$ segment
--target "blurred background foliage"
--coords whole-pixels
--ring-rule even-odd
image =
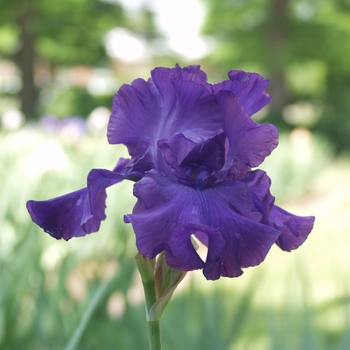
[[[85,186],[86,176],[91,168],[112,169],[120,156],[127,156],[123,147],[107,145],[105,134],[113,96],[121,85],[138,77],[147,79],[153,66],[200,64],[213,83],[226,78],[228,70],[239,69],[259,72],[271,80],[272,103],[254,117],[261,122],[271,122],[277,125],[281,134],[279,146],[262,166],[272,178],[272,191],[280,205],[299,215],[316,215],[315,230],[303,246],[290,255],[274,247],[261,266],[249,269],[238,279],[207,282],[198,271],[188,274],[165,312],[162,320],[164,349],[242,349],[338,350],[350,348],[349,274],[350,214],[350,96],[350,0],[344,0],[190,0],[173,1],[151,0],[62,0],[58,4],[45,0],[0,0],[0,349],[64,349],[74,333],[80,338],[76,349],[145,349],[147,342],[142,290],[135,270],[134,257],[136,250],[132,230],[123,221],[123,214],[130,212],[135,201],[132,195],[132,184],[122,183],[108,190],[107,217],[99,232],[67,243],[51,239],[31,222],[25,207],[26,200],[50,198]],[[87,321],[80,334],[75,332],[82,319]]]
[[[350,119],[349,88],[350,67],[348,58],[350,53],[350,2],[346,0],[327,1],[323,0],[273,0],[269,1],[257,0],[247,2],[238,0],[206,1],[208,14],[203,32],[215,36],[216,49],[209,55],[208,59],[215,72],[221,72],[221,77],[232,67],[258,71],[271,79],[270,93],[273,97],[269,119],[282,130],[289,130],[296,125],[304,125],[331,141],[337,151],[349,150]],[[301,118],[295,113],[290,113],[284,109],[289,103],[301,107]],[[310,109],[305,114],[303,109]]]

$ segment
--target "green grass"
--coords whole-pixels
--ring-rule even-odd
[[[108,145],[104,137],[85,136],[74,144],[53,134],[46,135],[34,128],[26,127],[17,133],[0,133],[0,348],[5,350],[20,349],[64,350],[84,316],[87,323],[76,348],[81,350],[98,349],[138,350],[147,348],[147,336],[141,286],[135,271],[135,240],[130,226],[123,223],[123,214],[130,212],[134,202],[131,183],[122,183],[108,189],[107,218],[99,232],[67,242],[55,241],[32,223],[24,205],[27,199],[47,199],[85,186],[86,176],[91,168],[113,168],[119,157],[126,155],[122,147]],[[301,215],[317,215],[315,230],[301,248],[289,254],[273,247],[263,264],[245,271],[244,275],[236,279],[222,279],[214,282],[206,281],[199,271],[188,273],[164,313],[161,324],[164,350],[190,349],[255,350],[344,350],[350,348],[349,278],[350,274],[349,234],[350,220],[350,161],[331,161],[331,151],[327,145],[313,137],[306,142],[309,154],[298,154],[296,142],[283,135],[280,145],[264,166],[273,181],[273,192],[287,209]],[[97,292],[98,298],[96,305],[91,304]],[[106,283],[106,289],[98,291],[102,283]]]

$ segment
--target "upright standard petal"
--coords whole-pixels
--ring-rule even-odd
[[[190,66],[182,68],[178,64],[174,68],[170,68],[160,67],[156,68],[151,71],[151,78],[148,82],[154,83],[155,87],[159,92],[164,102],[166,109],[171,110],[172,105],[176,102],[176,94],[174,94],[174,90],[172,80],[177,79],[184,81],[192,81],[198,84],[203,86],[207,85],[206,78],[206,74],[202,71],[201,71],[199,66]]]
[[[165,161],[171,167],[177,178],[182,180],[182,182],[191,185],[201,182],[206,185],[211,179],[208,179],[213,173],[221,168],[225,161],[225,145],[226,135],[222,133],[202,142],[195,143],[185,138],[183,134],[178,134],[169,142],[166,140],[158,140],[158,146],[163,153]],[[164,173],[169,176],[169,171]]]
[[[271,101],[271,97],[267,93],[265,90],[269,84],[269,80],[256,73],[252,73],[246,72],[239,70],[231,70],[228,75],[230,80],[227,80],[217,84],[213,85],[214,91],[217,92],[224,90],[232,91],[238,98],[240,103],[243,107],[248,115],[251,116],[257,112],[265,106]]]
[[[221,111],[213,95],[203,84],[203,76],[197,72],[195,68],[184,70],[177,67],[172,69],[158,68],[152,71],[152,79],[147,82],[141,79],[137,79],[130,85],[123,85],[114,98],[112,112],[108,128],[108,139],[111,144],[122,143],[128,147],[130,155],[134,158],[141,157],[142,153],[149,152],[156,168],[161,168],[157,143],[158,139],[171,139],[178,133],[183,133],[186,137],[195,142],[201,141],[213,136],[221,129],[222,125]]]
[[[232,93],[228,91],[221,91],[217,94],[217,98],[223,113],[223,129],[229,141],[229,147],[226,161],[218,176],[229,179],[241,179],[254,167],[258,166],[272,151],[278,145],[278,132],[275,126],[268,124],[259,124],[249,118],[237,97]]]

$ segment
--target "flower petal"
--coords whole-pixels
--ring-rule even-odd
[[[53,237],[57,239],[63,239],[68,240],[73,237],[85,236],[88,232],[83,229],[83,226],[98,229],[100,223],[99,219],[93,217],[91,213],[90,206],[88,188],[83,188],[83,189],[55,198],[43,201],[37,201],[31,200],[27,202],[27,209],[33,221]],[[97,199],[104,201],[102,196]],[[98,203],[97,206],[102,205],[102,203]]]
[[[233,70],[228,73],[230,79],[214,85],[213,87],[215,92],[218,92],[222,90],[227,90],[233,92],[239,99],[240,104],[242,105],[248,115],[251,116],[255,113],[261,109],[271,101],[271,97],[267,94],[265,90],[269,84],[269,80],[256,73],[248,73],[243,71],[237,70]]]
[[[177,67],[172,69],[164,68],[157,68],[152,71],[152,79],[147,82],[141,79],[134,80],[131,85],[123,85],[114,97],[112,112],[108,127],[108,139],[111,144],[122,143],[128,147],[130,155],[134,158],[141,157],[147,150],[155,163],[154,167],[160,167],[157,161],[163,161],[157,145],[157,139],[171,139],[178,133],[183,133],[185,137],[195,142],[202,141],[215,135],[222,125],[221,111],[213,94],[209,92],[204,83],[203,74],[195,67],[183,69]]]
[[[168,241],[171,232],[177,225],[174,215],[179,209],[176,203],[176,199],[178,196],[178,184],[169,180],[163,176],[152,170],[142,179],[134,185],[134,196],[139,199],[134,207],[132,214],[125,215],[124,219],[126,223],[132,223],[133,228],[136,236],[136,244],[139,252],[143,255],[152,258],[164,250]]]
[[[99,230],[101,221],[106,218],[105,213],[106,188],[125,179],[131,179],[135,176],[128,174],[122,174],[122,166],[127,164],[126,160],[122,160],[117,168],[121,173],[100,169],[95,169],[91,170],[88,176],[88,187],[79,190],[68,194],[51,199],[42,201],[37,201],[31,200],[27,202],[27,209],[31,216],[32,220],[46,232],[55,238],[68,240],[74,237],[80,237]]]
[[[282,232],[278,239],[277,238],[276,243],[282,250],[290,251],[299,247],[306,239],[308,235],[312,230],[315,218],[311,216],[307,217],[302,217],[294,215],[273,204],[275,198],[271,195],[269,190],[271,181],[264,171],[257,170],[249,172],[244,180],[248,184],[250,193],[256,208],[262,215],[263,217],[261,222],[277,229]]]
[[[275,198],[271,195],[270,190],[271,180],[264,171],[260,170],[256,170],[254,171],[250,171],[242,181],[246,182],[248,185],[250,194],[254,204],[255,208],[262,214],[262,218],[261,223],[269,225],[270,221],[270,213],[273,206]]]
[[[162,150],[165,160],[173,170],[178,179],[182,180],[190,186],[198,180],[202,181],[205,180],[224,165],[225,159],[225,146],[226,134],[221,134],[217,135],[205,141],[199,142],[197,144],[185,138],[183,134],[177,134],[170,142],[163,140],[158,140],[158,147]],[[162,168],[162,172],[171,177],[168,171]]]
[[[225,232],[226,247],[223,255],[221,276],[230,277],[237,277],[242,274],[241,268],[244,268],[259,265],[265,258],[271,247],[279,236],[281,232],[270,227],[248,219],[242,216],[236,215],[232,218],[222,218],[223,222],[221,232]]]
[[[200,66],[190,66],[182,68],[178,65],[176,65],[175,68],[170,68],[160,67],[156,68],[151,71],[151,78],[148,82],[153,82],[168,107],[169,111],[175,100],[176,96],[172,82],[174,78],[179,80],[196,82],[197,84],[205,86],[207,85],[206,78],[206,74],[200,70]]]
[[[197,82],[199,84],[203,85],[207,85],[207,76],[205,72],[201,70],[199,65],[193,65],[185,67],[183,69],[187,74],[187,79],[185,80],[189,80]]]
[[[262,163],[265,157],[269,155],[278,143],[278,132],[275,126],[268,124],[259,124],[249,118],[236,96],[228,91],[222,91],[217,94],[217,98],[222,109],[224,122],[223,129],[229,141],[229,148],[226,163],[218,176],[223,178],[232,179],[242,179],[251,168],[255,167]]]
[[[184,136],[195,142],[200,142],[216,135],[222,126],[222,113],[215,99],[214,95],[210,93],[206,87],[193,81],[186,81],[184,77],[184,73],[172,76],[172,81],[177,97],[176,115],[171,126],[171,132],[163,138],[171,139],[176,133],[183,133]]]
[[[253,202],[250,196],[247,184],[237,181],[223,182],[200,190],[171,181],[155,171],[151,171],[141,180],[136,184],[134,193],[138,200],[132,214],[126,216],[126,222],[132,223],[136,237],[136,243],[139,250],[143,255],[153,257],[162,251],[166,250],[170,266],[187,270],[191,270],[201,265],[195,256],[193,247],[190,243],[190,236],[198,231],[208,236],[208,254],[202,271],[208,279],[216,279],[222,276],[236,277],[242,273],[241,268],[256,265],[263,261],[272,244],[276,241],[281,232],[271,227],[260,223],[262,215],[255,210]]]
[[[188,153],[195,147],[196,143],[188,139],[182,134],[176,134],[170,141],[163,139],[158,140],[157,144],[159,148],[162,152],[165,160],[168,165],[174,170],[176,170],[178,176],[182,175],[179,166]],[[170,173],[166,171],[166,175],[170,176]]]
[[[109,143],[114,144],[122,143],[128,147],[130,155],[134,156],[135,150],[139,148],[139,145],[146,145],[142,148],[146,148],[153,140],[154,127],[160,121],[163,102],[158,90],[154,88],[153,84],[147,82],[142,79],[135,79],[131,85],[125,84],[121,87],[113,99],[113,103],[112,112],[108,126],[108,130],[107,135]]]
[[[192,270],[201,269],[204,267],[204,263],[197,253],[192,243],[191,239],[191,235],[195,233],[198,229],[198,227],[193,227],[197,225],[187,225],[185,226],[178,226],[173,230],[168,242],[168,247],[166,251],[166,260],[168,265],[179,270],[191,271]]]
[[[303,217],[294,215],[288,212],[277,206],[273,206],[270,216],[271,225],[282,232],[282,233],[277,240],[276,243],[281,249],[286,251],[290,251],[297,248],[304,242],[311,231],[313,227],[315,219],[313,216]]]
[[[212,174],[215,171],[221,169],[225,162],[225,146],[226,134],[219,134],[205,141],[199,143],[195,145],[192,149],[181,162],[180,167],[184,168],[191,169],[191,177],[194,172],[199,172],[200,169],[204,169],[208,174]]]

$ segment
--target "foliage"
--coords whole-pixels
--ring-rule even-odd
[[[1,168],[0,235],[0,347],[5,350],[21,348],[28,349],[64,349],[102,282],[107,285],[87,323],[76,349],[143,349],[147,343],[146,325],[142,297],[143,292],[135,275],[135,239],[130,227],[123,222],[123,214],[130,212],[134,202],[131,185],[122,183],[110,189],[107,203],[108,219],[102,225],[101,232],[67,242],[57,241],[45,234],[31,222],[24,203],[29,198],[47,198],[84,186],[84,178],[91,167],[113,167],[118,154],[124,156],[120,148],[108,145],[105,139],[86,135],[77,143],[65,141],[55,134],[48,134],[29,127],[14,133],[2,133],[0,139],[0,161],[7,166]],[[247,269],[242,277],[220,281],[214,285],[204,279],[200,273],[191,272],[180,285],[164,314],[162,322],[163,348],[174,350],[186,348],[217,349],[280,349],[295,350],[299,349],[338,350],[347,349],[350,341],[349,310],[349,298],[341,287],[323,303],[311,299],[313,289],[323,296],[324,290],[318,286],[325,281],[325,266],[310,278],[302,250],[286,256],[274,249],[267,262],[253,269]],[[323,158],[322,143],[311,139],[311,158],[304,172],[299,173],[299,180],[290,184],[290,193],[293,189],[300,194],[314,189],[316,169],[327,166],[327,158]],[[291,149],[290,138],[282,137],[282,151],[267,168],[275,184],[278,178],[283,188],[297,173],[280,172],[274,165],[280,163],[289,170],[299,166],[286,150]],[[338,273],[332,274],[336,286],[343,286],[345,276],[338,268],[338,261],[332,264]],[[321,253],[309,245],[305,249],[311,261]],[[314,232],[316,240],[320,240],[320,232]]]
[[[159,36],[153,21],[153,13],[145,8],[140,10],[135,17],[127,16],[118,1],[98,0],[65,0],[60,2],[60,6],[51,1],[33,0],[29,2],[24,0],[14,1],[3,0],[0,4],[0,35],[1,39],[0,48],[0,59],[6,58],[15,62],[21,72],[22,86],[20,94],[22,112],[29,118],[37,118],[38,111],[39,94],[43,84],[52,83],[55,77],[55,67],[69,67],[77,65],[103,66],[108,67],[111,61],[107,56],[104,44],[104,35],[110,30],[117,27],[127,28],[149,41]],[[43,66],[50,71],[45,74],[52,76],[39,82],[37,71]]]
[[[3,16],[0,22],[3,26],[12,26],[13,30],[19,34],[20,30],[19,25],[20,18],[24,13],[29,12],[32,18],[29,29],[36,40],[36,50],[38,57],[49,60],[50,64],[90,64],[98,62],[104,55],[103,43],[101,39],[104,33],[115,26],[125,24],[125,20],[121,7],[116,4],[112,4],[97,0],[82,1],[80,0],[68,0],[64,1],[58,6],[51,2],[38,0],[34,0],[29,3],[25,1],[16,1],[18,2],[6,1],[2,2],[1,9]],[[21,44],[17,42],[17,46]]]
[[[212,35],[216,42],[216,48],[208,58],[208,62],[213,66],[212,74],[223,76],[230,69],[256,70],[271,79],[272,113],[269,120],[285,130],[290,130],[293,126],[283,117],[283,106],[301,100],[312,101],[316,99],[322,101],[322,113],[312,126],[312,130],[327,138],[334,144],[337,151],[350,150],[348,138],[350,123],[348,116],[350,112],[348,84],[350,77],[350,67],[348,63],[350,52],[350,6],[348,0],[341,0],[329,2],[322,0],[313,1],[305,0],[257,0],[246,2],[238,0],[227,0],[219,1],[203,0],[207,8],[207,18],[203,30],[205,34]],[[305,88],[305,80],[307,86],[314,85],[310,88]]]
[[[46,93],[52,93],[54,97],[54,101],[48,106],[47,106],[41,110],[47,114],[54,115],[60,118],[64,118],[68,116],[80,116],[86,118],[95,108],[103,106],[109,109],[111,108],[112,95],[92,95],[84,88],[69,88],[60,90],[58,89],[54,92],[51,91]]]

